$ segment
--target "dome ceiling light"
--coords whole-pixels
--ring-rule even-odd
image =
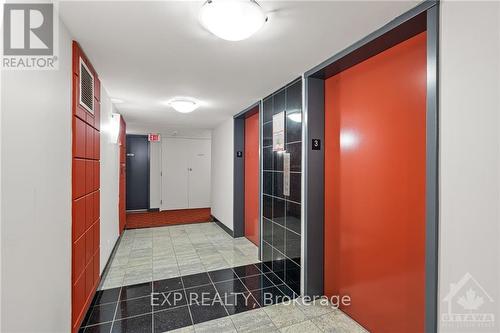
[[[183,113],[188,113],[192,112],[198,108],[199,107],[199,103],[195,100],[190,98],[174,98],[167,103],[178,112]]]
[[[253,0],[209,0],[204,3],[201,9],[199,18],[202,25],[209,31],[218,37],[225,40],[232,41],[240,41],[249,38],[261,28],[267,20],[267,16],[258,3]]]

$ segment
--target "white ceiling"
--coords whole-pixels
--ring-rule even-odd
[[[129,128],[136,126],[143,128],[211,128],[286,84],[308,70],[416,5],[417,1],[324,1],[318,2],[304,1],[261,1],[261,6],[268,12],[269,20],[259,32],[246,41],[230,42],[219,39],[203,29],[196,18],[203,1],[143,1],[73,2],[60,2],[60,15],[75,39],[80,43],[98,72],[105,88],[111,97],[125,100],[124,104],[118,104],[117,108],[126,120]],[[176,96],[192,96],[202,101],[202,107],[190,114],[179,114],[163,103]]]

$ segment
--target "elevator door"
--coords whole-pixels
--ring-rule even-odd
[[[245,237],[258,246],[259,236],[259,114],[255,113],[245,119],[245,188]]]
[[[426,130],[426,34],[422,33],[326,80],[325,85],[325,260],[324,286],[326,295],[351,295],[351,305],[342,309],[371,332],[424,332],[425,268],[425,190],[426,168],[425,164]]]

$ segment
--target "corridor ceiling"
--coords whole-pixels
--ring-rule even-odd
[[[268,12],[269,20],[262,29],[249,39],[238,42],[230,42],[217,38],[202,27],[198,20],[198,12],[204,1],[68,1],[60,3],[60,14],[74,39],[79,42],[95,67],[110,97],[121,99],[126,102],[115,106],[124,116],[129,126],[177,128],[211,128],[298,77],[304,72],[370,33],[416,5],[417,1],[281,1],[260,1],[261,6]],[[164,103],[175,96],[191,96],[201,101],[201,107],[191,114],[179,114]]]

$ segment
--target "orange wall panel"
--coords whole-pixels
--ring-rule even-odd
[[[93,264],[92,260],[92,256],[85,270],[85,293],[87,298],[85,302],[89,303],[89,298],[93,297],[92,293],[94,285],[93,280]]]
[[[120,161],[119,168],[119,234],[121,235],[125,227],[127,221],[126,212],[126,155],[126,124],[122,116],[120,119],[119,142],[120,150],[119,156]]]
[[[86,261],[85,260],[85,237],[81,237],[73,243],[73,270],[72,268],[73,275],[73,279],[77,280],[79,276],[83,273],[85,266]]]
[[[85,233],[85,264],[87,265],[92,258],[94,253],[93,244],[93,232],[92,228],[88,228],[90,229]]]
[[[94,212],[93,211],[93,204],[94,206],[93,196],[94,195],[90,194],[84,197],[86,204],[86,217],[85,230],[86,230],[92,225],[93,221]]]
[[[86,127],[86,152],[85,157],[88,159],[93,159],[94,157],[94,131],[93,127],[87,124]]]
[[[71,332],[77,332],[84,315],[89,307],[99,280],[99,196],[100,171],[99,167],[100,149],[100,106],[99,102],[100,96],[100,83],[97,78],[97,74],[77,43],[73,41],[73,101],[72,105],[73,121],[73,159],[72,182],[73,189],[72,238],[73,242],[72,251],[72,323]],[[79,74],[80,57],[93,73],[95,79],[94,104],[94,114],[92,114],[79,105]]]
[[[85,183],[86,193],[88,193],[92,192],[94,184],[94,170],[93,161],[89,160],[85,160]]]
[[[73,157],[86,158],[86,126],[85,122],[78,118],[74,116],[73,144],[74,148],[73,153]]]
[[[86,165],[85,160],[79,159],[73,159],[72,168],[72,183],[73,199],[75,199],[85,195],[86,191],[85,176],[86,169],[85,168]]]
[[[86,202],[85,198],[80,198],[80,199],[73,201],[72,215],[73,223],[73,242],[77,239],[85,232],[86,226]]]
[[[245,237],[258,246],[259,246],[259,113],[255,113],[245,119],[245,149],[244,162],[245,202],[244,206],[245,214]]]
[[[100,135],[99,131],[95,130],[94,131],[94,138],[93,136],[94,142],[94,146],[93,148],[94,154],[93,158],[97,160],[101,159],[100,158]]]
[[[93,194],[93,215],[92,222],[94,222],[98,220],[99,219],[100,209],[100,193],[99,191],[95,191]]]
[[[99,188],[100,184],[100,162],[98,161],[94,161],[93,164],[93,186],[92,190],[96,192]]]
[[[328,79],[325,83],[325,274],[324,286],[326,295],[350,295],[352,305],[341,309],[372,332],[424,332],[425,260],[425,204],[426,88],[426,34],[422,33]]]

